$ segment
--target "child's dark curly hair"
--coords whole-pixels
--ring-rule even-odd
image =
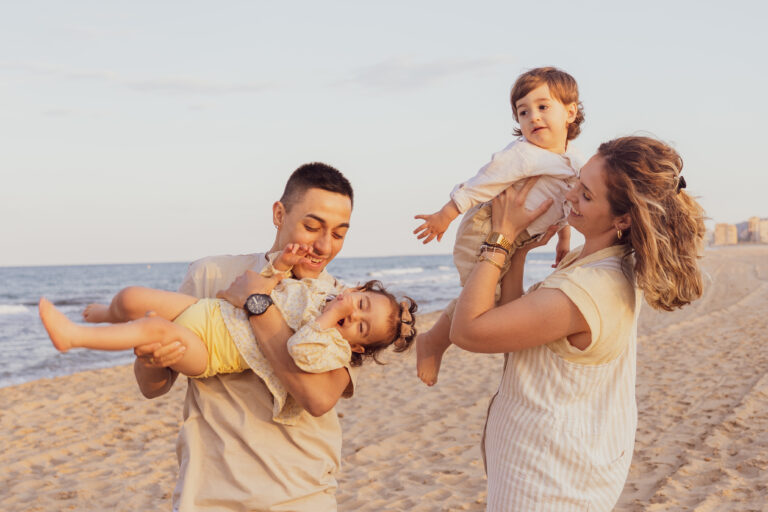
[[[415,313],[418,307],[414,300],[406,296],[399,302],[394,295],[387,291],[379,280],[371,280],[357,288],[363,292],[367,291],[379,294],[387,298],[392,306],[392,311],[389,319],[390,329],[388,337],[383,341],[364,346],[364,353],[352,353],[350,366],[361,366],[366,359],[372,359],[378,364],[383,364],[376,358],[377,354],[391,345],[394,345],[394,352],[402,352],[410,348],[417,334],[415,327]]]

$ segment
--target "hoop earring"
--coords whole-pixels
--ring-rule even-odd
[[[617,234],[618,240],[621,240],[623,235],[623,233],[621,229],[617,229]]]

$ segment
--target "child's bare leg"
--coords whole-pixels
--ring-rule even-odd
[[[433,385],[437,382],[437,378],[440,368],[442,357],[444,353],[451,344],[449,337],[451,321],[446,313],[442,313],[437,321],[429,331],[418,335],[416,340],[417,354],[417,372],[418,376],[423,382],[429,386]]]
[[[96,323],[108,322],[113,323],[126,322],[144,317],[148,311],[154,311],[158,316],[167,320],[173,320],[183,311],[198,300],[194,297],[179,293],[143,287],[134,286],[123,289],[116,294],[109,306],[101,304],[91,304],[86,307],[83,313],[83,317],[87,322]]]
[[[195,333],[187,328],[160,317],[144,317],[134,321],[107,326],[87,326],[73,323],[48,300],[41,298],[39,305],[39,315],[55,347],[64,353],[71,348],[79,347],[100,350],[124,350],[151,343],[159,343],[163,345],[177,341],[181,342],[186,348],[181,361],[172,367],[175,370],[190,376],[196,376],[204,372],[207,365],[208,355],[206,346]]]

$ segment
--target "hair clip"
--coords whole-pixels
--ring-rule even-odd
[[[676,192],[678,193],[683,189],[685,189],[687,185],[684,177],[679,175],[678,180],[677,188]]]

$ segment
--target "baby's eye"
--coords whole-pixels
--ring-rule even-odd
[[[538,108],[541,110],[545,110],[549,107],[545,105],[542,105]]]
[[[359,332],[362,336],[363,331],[363,327],[362,324],[359,324]]]
[[[527,113],[528,112],[524,110],[520,110],[522,111],[519,111],[518,115],[521,116],[525,116]]]
[[[363,302],[362,297],[359,302],[359,308],[362,309],[363,309]]]

